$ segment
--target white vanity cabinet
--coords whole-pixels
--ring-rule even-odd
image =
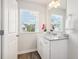
[[[39,37],[37,41],[37,48],[38,52],[40,55],[42,59],[67,59],[67,39],[54,39],[50,40],[49,38]]]
[[[51,54],[51,59],[68,59],[67,56],[67,40],[57,40],[55,41],[51,41],[51,48],[50,46],[51,52],[50,51]]]
[[[42,59],[49,59],[50,53],[49,55],[50,47],[49,49],[50,43],[49,45],[50,42],[49,41],[44,39],[45,38],[38,38],[37,43],[37,49]]]

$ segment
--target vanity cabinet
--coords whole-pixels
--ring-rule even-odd
[[[67,56],[67,40],[58,40],[56,41],[51,41],[51,47],[50,45],[51,52],[50,50],[51,55],[51,59],[68,59]]]
[[[42,59],[67,59],[67,39],[54,39],[50,40],[49,38],[40,37],[42,38],[39,37],[37,41],[37,48],[38,52],[40,55]]]
[[[50,46],[49,42],[50,43],[49,41],[44,39],[45,38],[38,38],[37,43],[37,48],[38,52],[40,55],[42,59],[49,59],[50,57],[49,58],[50,54],[49,53],[50,49],[49,46]]]

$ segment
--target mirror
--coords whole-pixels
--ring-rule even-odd
[[[48,12],[48,19],[50,22],[49,26],[51,30],[53,25],[54,27],[55,25],[55,27],[54,31],[61,32],[63,32],[65,28],[65,24],[66,16],[66,9],[58,8],[51,8],[53,9],[49,9]]]

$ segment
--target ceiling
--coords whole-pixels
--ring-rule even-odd
[[[23,0],[21,1],[31,2],[44,5],[48,5],[52,0]],[[64,8],[66,8],[66,0],[59,0],[61,1],[60,4],[61,2],[61,7]]]
[[[49,3],[50,2],[52,1],[50,0],[21,0],[24,1],[32,2],[45,5]]]

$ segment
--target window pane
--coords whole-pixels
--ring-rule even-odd
[[[26,32],[36,32],[37,19],[35,15],[32,13],[35,13],[28,10],[22,9],[20,9],[20,17],[21,27],[21,31]]]
[[[55,31],[62,31],[63,29],[63,17],[59,15],[52,15],[51,17],[52,25],[55,25]]]

